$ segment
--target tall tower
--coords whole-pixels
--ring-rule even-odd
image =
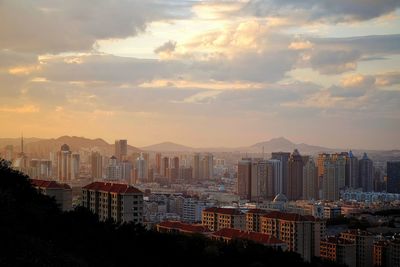
[[[148,175],[147,164],[145,159],[143,155],[143,153],[141,153],[139,158],[136,159],[136,165],[137,175],[136,179],[141,182],[143,182],[147,180],[148,179]]]
[[[273,192],[274,196],[283,193],[283,181],[282,168],[282,164],[280,160],[272,159],[268,162],[272,165],[273,175],[273,188],[274,186]]]
[[[400,193],[400,161],[388,161],[387,164],[387,192],[392,193]]]
[[[369,192],[373,191],[373,187],[374,173],[373,163],[371,159],[370,160],[365,152],[363,156],[363,157],[359,162],[359,172],[360,184],[363,189],[363,191]]]
[[[79,178],[80,164],[80,154],[78,153],[73,153],[72,156],[72,160],[71,169],[72,167],[71,174],[71,179],[73,180]]]
[[[92,152],[91,155],[91,174],[93,179],[95,180],[99,180],[103,178],[103,170],[102,157],[99,152]]]
[[[238,167],[237,188],[237,194],[242,198],[247,199],[251,199],[251,186],[252,166],[252,160],[248,158],[244,159],[243,159],[238,162]]]
[[[200,155],[199,153],[195,153],[193,157],[193,176],[192,178],[196,181],[200,180]]]
[[[347,187],[355,189],[360,187],[359,182],[359,166],[358,158],[354,156],[351,150],[350,150],[346,158],[346,185]]]
[[[115,143],[115,157],[116,157],[118,161],[124,161],[122,160],[126,159],[127,153],[127,140],[116,140]]]
[[[161,153],[157,153],[156,156],[156,172],[159,174],[161,174],[161,167],[162,155]]]
[[[204,156],[203,161],[203,175],[205,180],[208,180],[213,179],[214,167],[213,155],[210,153],[208,153]]]
[[[288,187],[289,171],[289,167],[288,162],[290,157],[290,153],[288,152],[273,152],[272,155],[272,159],[279,160],[281,161],[282,169],[282,193],[285,195],[289,194],[288,193]]]
[[[287,196],[289,200],[296,200],[301,199],[302,195],[303,183],[303,159],[297,149],[295,149],[290,158],[288,164],[289,164],[288,191]]]
[[[57,152],[57,169],[58,177],[59,181],[65,182],[67,181],[71,181],[72,177],[72,153],[70,150],[69,145],[65,144],[61,146],[61,150]]]
[[[315,200],[319,198],[318,191],[318,170],[313,159],[310,157],[303,167],[303,199],[309,200],[313,199]]]

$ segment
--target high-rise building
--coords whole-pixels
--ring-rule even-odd
[[[61,181],[65,182],[67,181],[71,181],[72,177],[72,153],[70,150],[69,146],[66,144],[62,145],[62,146],[60,151],[58,151],[57,156],[57,168],[58,180]]]
[[[286,195],[289,200],[296,200],[301,199],[302,195],[303,183],[303,159],[297,149],[296,148],[290,157],[288,162],[289,170],[287,189],[287,195]]]
[[[99,180],[103,178],[103,160],[101,154],[98,152],[92,152],[90,162],[91,160],[91,174],[93,179],[95,180]]]
[[[196,181],[200,180],[200,155],[199,153],[195,153],[193,156],[193,179]]]
[[[339,190],[345,186],[346,162],[346,156],[342,154],[335,154],[331,155],[327,154],[320,154],[318,160],[318,166],[322,165],[324,171],[322,175],[319,179],[322,192],[322,199],[334,201],[339,200]],[[319,167],[318,168],[318,172],[320,172]]]
[[[289,167],[288,162],[290,157],[290,153],[288,152],[272,152],[272,159],[279,160],[281,161],[282,169],[282,193],[287,196],[288,190],[289,170]]]
[[[73,153],[71,157],[72,162],[71,163],[71,169],[72,167],[71,175],[71,179],[74,180],[79,178],[80,166],[80,154],[78,153]]]
[[[111,180],[120,180],[121,178],[121,166],[118,164],[117,159],[115,156],[112,156],[109,160],[108,165],[106,169],[106,179]]]
[[[368,158],[367,154],[365,152],[362,158],[359,162],[359,172],[360,184],[364,192],[372,192],[374,187],[374,169],[372,160]]]
[[[273,195],[275,196],[283,193],[283,182],[282,167],[282,163],[280,160],[272,159],[268,161],[272,166],[273,174]]]
[[[156,153],[155,159],[156,161],[156,172],[157,174],[161,174],[161,170],[162,154],[160,153]]]
[[[116,140],[115,143],[115,157],[116,157],[118,161],[122,161],[122,160],[126,159],[127,153],[127,140]]]
[[[125,181],[126,183],[130,183],[132,180],[133,166],[132,162],[127,160],[123,160],[122,162],[118,163],[118,164],[120,168],[120,179]]]
[[[303,168],[303,199],[310,200],[314,200],[319,199],[318,188],[318,171],[313,159],[309,158],[307,162],[305,164]]]
[[[251,186],[252,166],[252,160],[249,158],[244,158],[238,162],[238,166],[237,185],[237,194],[242,198],[247,199],[251,199]]]
[[[205,154],[203,159],[202,160],[203,174],[203,178],[204,180],[208,180],[213,179],[214,169],[214,164],[213,155],[210,153],[206,153],[208,154]]]
[[[255,159],[252,161],[251,176],[251,200],[255,201],[262,200],[271,200],[275,197],[274,186],[274,175],[273,164],[267,160],[261,159]]]
[[[126,222],[143,223],[143,193],[135,187],[129,185],[123,184],[100,182],[95,182],[82,187],[82,205],[90,210],[99,216],[99,219],[103,221],[111,219],[117,222]]]
[[[137,182],[144,182],[148,180],[148,174],[147,163],[143,155],[143,153],[141,153],[139,157],[136,160],[136,171],[137,175],[136,178]]]
[[[387,192],[392,193],[400,193],[400,161],[388,161],[387,164]]]
[[[167,178],[167,171],[169,167],[170,160],[169,157],[164,157],[162,158],[161,167],[161,176],[165,178],[166,176]]]
[[[346,158],[346,179],[345,177],[346,182],[345,182],[347,187],[355,189],[360,187],[359,182],[359,173],[358,158],[354,156],[351,150],[350,150]]]

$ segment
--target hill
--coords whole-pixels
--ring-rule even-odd
[[[24,139],[24,151],[32,157],[43,158],[48,158],[50,152],[58,151],[63,144],[68,144],[71,150],[71,151],[86,150],[93,150],[98,151],[105,155],[112,155],[114,152],[114,144],[110,144],[103,140],[99,138],[95,139],[91,139],[83,137],[71,136],[61,136],[61,137],[49,139],[28,138]],[[0,138],[0,143],[5,145],[10,144],[14,144],[14,151],[20,151],[20,139],[3,139],[3,142]],[[128,153],[139,152],[141,151],[138,148],[128,145]],[[7,143],[7,141],[14,141],[10,143]]]
[[[162,143],[156,144],[148,146],[142,147],[141,148],[142,150],[149,151],[171,152],[189,152],[194,150],[194,148],[178,144],[171,142],[164,142]]]

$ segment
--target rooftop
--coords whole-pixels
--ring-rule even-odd
[[[285,220],[290,221],[318,221],[320,220],[310,215],[308,215],[304,216],[299,214],[293,213],[289,213],[277,211],[273,211],[263,215],[263,217],[277,219]]]
[[[210,207],[205,209],[204,212],[212,212],[221,214],[232,215],[243,215],[243,214],[239,209],[229,208],[224,208]]]
[[[284,242],[272,236],[266,234],[255,232],[250,232],[238,230],[238,229],[225,228],[213,233],[212,236],[233,239],[242,239],[251,240],[255,242],[267,245],[278,244],[285,244]]]
[[[189,224],[178,221],[165,221],[160,223],[159,222],[158,226],[168,228],[170,228],[182,231],[182,232],[201,233],[206,233],[211,231],[206,226],[198,224]]]
[[[94,182],[92,183],[87,185],[82,188],[82,189],[100,191],[114,193],[142,193],[140,190],[132,186],[124,184],[105,182]]]
[[[69,185],[65,184],[61,184],[55,181],[45,180],[34,179],[30,179],[31,184],[35,187],[45,188],[50,189],[71,189],[71,187]]]

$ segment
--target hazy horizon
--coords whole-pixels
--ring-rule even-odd
[[[175,0],[119,1],[98,0],[94,5],[92,1],[5,0],[0,3],[0,120],[2,124],[1,137],[26,135],[53,138],[64,135],[84,136],[88,138],[100,137],[110,143],[117,139],[127,139],[132,145],[141,147],[167,141],[194,147],[236,147],[245,146],[283,136],[293,142],[335,148],[382,149],[399,149],[400,115],[400,1],[359,1],[355,0],[319,1],[315,0],[297,1],[287,0],[197,1]]]

